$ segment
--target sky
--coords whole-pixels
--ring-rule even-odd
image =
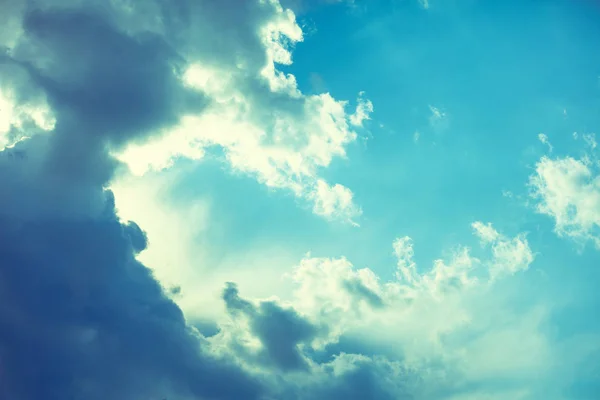
[[[0,27],[0,398],[19,400],[150,400],[389,400],[592,400],[600,398],[600,271],[600,54],[600,5],[597,1],[385,0],[1,0]]]

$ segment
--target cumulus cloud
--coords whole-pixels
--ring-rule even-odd
[[[318,215],[324,216],[328,218],[339,218],[347,220],[356,225],[358,225],[352,219],[361,215],[362,211],[360,207],[356,206],[353,200],[353,194],[349,189],[342,185],[338,184],[331,186],[323,180],[319,179],[316,183],[316,187],[308,195],[314,202],[313,212]]]
[[[62,399],[67,397],[93,399],[127,399],[143,397],[191,396],[213,398],[257,398],[260,386],[232,364],[216,360],[203,349],[203,339],[188,326],[179,308],[165,296],[149,270],[135,260],[135,254],[145,248],[145,239],[140,229],[133,223],[123,225],[116,220],[109,200],[102,216],[75,221],[53,218],[29,222],[5,216],[0,219],[1,237],[0,253],[2,257],[0,272],[2,282],[0,315],[2,354],[0,363],[3,398],[38,399]]]
[[[244,3],[245,11],[234,0],[231,9],[240,9],[219,18],[230,18],[231,25],[246,12],[250,21],[239,25],[240,40],[219,43],[219,51],[215,55],[212,46],[189,47],[177,42],[177,49],[184,48],[187,63],[180,77],[187,87],[207,99],[208,104],[202,113],[184,113],[177,124],[161,130],[157,138],[132,144],[116,155],[140,176],[150,169],[168,168],[178,157],[200,159],[205,156],[207,149],[216,147],[223,150],[226,162],[233,170],[254,177],[261,183],[270,187],[291,191],[294,195],[311,203],[316,214],[348,221],[359,214],[359,207],[353,204],[351,190],[340,185],[324,182],[319,171],[328,166],[335,157],[346,157],[346,147],[357,138],[357,130],[370,116],[374,105],[360,93],[354,113],[349,112],[347,102],[334,99],[329,93],[306,95],[299,90],[294,76],[277,70],[278,65],[292,64],[292,47],[303,40],[303,33],[291,11],[283,9],[276,1]],[[223,37],[219,24],[189,21],[205,27],[202,34],[209,37]],[[196,34],[193,27],[188,35]],[[190,15],[199,14],[190,9]]]
[[[395,274],[399,280],[404,280],[410,284],[414,284],[418,278],[417,276],[416,265],[413,259],[414,256],[413,243],[411,238],[407,236],[396,239],[393,244],[394,253],[398,261],[398,270]]]
[[[160,37],[150,33],[136,37],[125,31],[107,8],[81,7],[78,3],[38,4],[30,2],[17,8],[11,19],[20,21],[20,35],[2,44],[8,47],[1,64],[3,110],[4,149],[0,152],[0,180],[3,184],[0,200],[0,274],[1,278],[0,337],[0,385],[3,398],[30,399],[84,398],[89,399],[120,399],[166,397],[257,398],[262,391],[259,383],[232,363],[209,355],[203,338],[188,326],[179,308],[167,297],[148,269],[138,262],[135,256],[147,246],[144,233],[135,223],[121,223],[115,214],[113,194],[105,189],[119,164],[108,154],[132,140],[144,140],[156,129],[176,124],[180,111],[200,111],[206,104],[204,96],[186,88],[177,75],[182,61]]]
[[[560,236],[570,238],[581,243],[590,241],[600,248],[600,176],[598,172],[598,165],[587,156],[581,159],[577,159],[569,156],[552,158],[544,156],[536,163],[535,172],[530,178],[531,196],[536,202],[536,210],[541,214],[551,217],[554,221],[556,233]]]
[[[388,321],[399,318],[413,307],[417,307],[442,301],[448,302],[472,289],[483,289],[501,275],[526,270],[533,261],[534,257],[525,238],[521,234],[514,238],[508,238],[494,230],[491,226],[477,222],[473,224],[477,236],[484,227],[493,232],[490,256],[486,259],[475,258],[468,247],[458,247],[449,260],[435,259],[432,266],[428,271],[419,271],[413,259],[414,253],[412,240],[408,237],[397,238],[392,245],[398,261],[397,266],[396,280],[384,282],[372,271],[366,268],[356,270],[349,261],[344,258],[335,259],[321,258],[306,258],[297,268],[294,274],[298,287],[296,292],[297,308],[307,315],[311,315],[318,321],[329,321],[330,327],[372,323],[374,318]],[[331,329],[330,334],[336,334],[335,330]],[[332,325],[331,321],[338,321]]]
[[[317,333],[317,328],[301,317],[292,309],[282,307],[274,301],[263,301],[257,306],[240,297],[236,284],[229,283],[223,293],[223,297],[228,311],[236,317],[242,316],[248,319],[248,331],[260,340],[260,346],[256,355],[257,359],[262,359],[280,369],[287,370],[306,369],[308,365],[300,351],[299,345],[310,343]]]
[[[496,313],[499,326],[488,326],[490,308],[479,310],[477,306],[499,278],[527,269],[534,258],[523,235],[509,238],[498,232],[489,224],[475,222],[472,229],[485,247],[491,246],[485,258],[472,257],[470,248],[460,247],[446,260],[435,260],[429,270],[419,270],[414,260],[413,241],[408,237],[397,238],[392,245],[398,262],[396,279],[384,281],[368,268],[356,269],[347,258],[315,258],[308,256],[296,267],[292,275],[296,288],[291,299],[249,300],[241,297],[236,285],[229,284],[222,293],[231,319],[221,324],[221,332],[211,340],[216,349],[232,349],[241,363],[252,371],[258,365],[272,365],[284,372],[275,390],[285,398],[348,398],[397,399],[442,398],[452,392],[466,396],[489,395],[467,387],[497,375],[507,380],[506,393],[523,388],[519,374],[540,370],[542,364],[548,362],[546,342],[538,330],[544,314],[536,311],[527,316],[529,322]],[[516,356],[525,346],[536,352],[539,362]],[[487,346],[493,341],[504,346],[504,357],[492,352],[493,346]],[[520,335],[529,342],[520,345],[514,340]],[[486,365],[487,360],[495,357],[495,365]]]
[[[222,146],[233,169],[252,174],[269,186],[285,188],[314,202],[317,214],[347,218],[359,212],[347,187],[328,184],[316,174],[335,157],[345,155],[344,147],[356,137],[344,104],[327,95],[303,96],[295,87],[294,78],[272,68],[275,63],[290,63],[287,46],[302,38],[292,15],[273,2],[197,2],[91,3],[64,0],[55,3],[11,1],[2,18],[16,28],[8,35],[2,30],[1,119],[0,181],[4,184],[0,198],[0,372],[0,397],[19,399],[107,399],[164,398],[177,399],[340,398],[386,397],[395,386],[377,371],[400,371],[391,363],[357,355],[338,354],[335,359],[317,364],[305,354],[318,338],[329,337],[329,326],[315,324],[297,311],[273,301],[251,302],[240,297],[235,286],[228,286],[222,296],[233,321],[243,327],[255,351],[240,352],[248,343],[226,341],[227,324],[211,340],[204,337],[189,323],[152,274],[136,257],[148,246],[145,233],[137,224],[119,220],[112,192],[106,189],[121,166],[136,157],[159,169],[176,156],[201,157],[206,146]],[[351,277],[342,284],[345,291],[371,307],[383,307],[383,300],[360,279]],[[304,371],[301,380],[288,379],[289,372]],[[362,105],[360,119],[367,119],[366,102]]]
[[[15,94],[8,84],[1,84],[3,89],[0,93],[0,150],[4,150],[7,147],[11,147],[18,142],[26,138],[25,133],[31,135],[42,132],[47,132],[53,130],[56,121],[44,98],[16,103]]]

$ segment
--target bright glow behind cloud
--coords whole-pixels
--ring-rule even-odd
[[[37,127],[37,131],[53,131],[56,121],[51,111],[45,102],[35,103],[15,104],[13,99],[14,95],[9,88],[3,90],[0,85],[0,150],[12,145],[25,137],[25,131],[29,134],[34,134]]]

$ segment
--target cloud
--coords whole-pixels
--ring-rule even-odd
[[[342,353],[331,362],[321,367],[323,376],[327,377],[334,384],[327,384],[324,380],[318,385],[314,385],[310,396],[306,398],[327,399],[338,398],[359,400],[360,399],[397,399],[406,400],[415,398],[410,394],[411,386],[411,379],[415,379],[415,374],[410,372],[400,363],[391,361],[382,357],[373,358],[354,354]]]
[[[569,238],[582,243],[588,241],[593,242],[597,248],[600,248],[600,177],[597,171],[598,166],[588,158],[576,159],[568,156],[564,157],[551,158],[544,156],[537,162],[534,174],[530,176],[529,183],[531,190],[531,196],[536,202],[536,210],[541,214],[551,217],[554,221],[556,233],[560,236]]]
[[[429,119],[429,125],[437,132],[442,132],[448,129],[449,125],[449,118],[447,112],[435,106],[429,105],[430,114]]]
[[[356,324],[368,326],[376,321],[380,323],[401,320],[414,311],[441,302],[451,303],[471,291],[485,290],[499,278],[527,269],[535,257],[523,235],[508,238],[494,230],[491,226],[477,222],[473,225],[476,234],[488,229],[486,246],[491,243],[490,256],[486,259],[479,259],[472,256],[469,247],[459,247],[454,251],[449,260],[435,259],[432,266],[427,272],[419,272],[413,259],[414,253],[412,240],[407,236],[394,240],[393,247],[398,261],[395,281],[384,282],[369,268],[357,269],[345,258],[305,258],[295,270],[293,276],[298,286],[294,295],[294,307],[303,314],[311,317],[316,325],[329,325],[328,340],[335,340],[343,331]],[[432,314],[432,322],[437,325]]]
[[[329,335],[334,338],[341,334],[341,326],[347,321],[354,320],[363,315],[370,314],[371,310],[380,308],[384,301],[382,297],[383,293],[376,275],[369,269],[355,270],[350,262],[344,258],[333,259],[325,258],[305,258],[293,272],[293,278],[298,286],[294,294],[297,301],[295,307],[304,314],[314,316],[317,325],[322,324],[329,326]]]
[[[483,243],[491,245],[493,257],[493,262],[490,268],[490,275],[493,279],[504,274],[511,274],[528,269],[534,259],[534,255],[526,239],[525,234],[521,234],[511,239],[507,238],[496,231],[491,224],[484,224],[478,221],[472,224],[475,234],[481,239]]]
[[[287,190],[310,202],[316,214],[350,221],[360,213],[349,188],[324,181],[320,173],[358,136],[351,122],[367,119],[368,102],[359,100],[356,114],[348,115],[345,104],[326,94],[307,96],[300,92],[293,77],[277,70],[274,64],[291,63],[290,47],[303,38],[292,14],[273,1],[174,2],[89,2],[59,0],[55,3],[10,1],[10,16],[0,16],[12,29],[0,33],[3,48],[0,88],[2,102],[0,176],[0,397],[14,399],[228,399],[443,398],[456,393],[487,395],[476,385],[499,377],[508,383],[507,393],[521,393],[523,383],[511,370],[528,378],[553,361],[539,327],[544,320],[544,310],[513,319],[485,297],[501,277],[526,270],[534,257],[523,234],[510,238],[479,222],[473,228],[489,252],[477,259],[468,247],[461,247],[423,272],[414,260],[413,242],[405,236],[392,244],[397,258],[397,279],[385,282],[369,268],[357,269],[345,258],[304,258],[291,276],[297,285],[287,300],[243,298],[235,285],[227,285],[221,295],[228,313],[207,339],[171,298],[171,294],[140,260],[149,240],[142,226],[120,219],[110,187],[125,165],[139,172],[166,167],[178,157],[201,159],[212,146],[223,149],[228,166],[271,187]],[[173,233],[190,221],[181,218],[168,227]],[[201,207],[187,211],[190,218],[209,212]],[[488,353],[498,344],[503,344],[501,352]],[[141,198],[137,207],[143,209],[149,200]],[[485,365],[490,353],[495,365]]]
[[[179,308],[165,296],[149,270],[135,260],[135,254],[145,247],[145,239],[139,227],[132,223],[123,225],[116,220],[109,201],[103,216],[79,221],[52,219],[27,222],[9,217],[0,219],[2,265],[0,272],[2,283],[0,312],[2,359],[0,363],[3,397],[30,399],[61,399],[66,397],[95,399],[112,398],[117,399],[167,397],[172,395],[229,398],[256,398],[260,386],[232,364],[214,359],[203,348],[203,339],[188,326]]]
[[[319,366],[337,381],[306,377],[306,389],[278,377],[279,371],[307,370],[314,367],[300,351],[321,329],[291,309],[269,300],[255,305],[241,298],[232,285],[223,295],[231,314],[248,321],[248,334],[256,337],[263,347],[253,366],[239,358],[234,346],[220,349],[217,342],[203,337],[188,321],[150,271],[137,258],[147,245],[146,233],[137,224],[119,219],[112,192],[106,189],[123,165],[113,156],[144,148],[148,159],[156,162],[154,150],[171,157],[182,152],[178,142],[162,148],[161,136],[200,124],[221,124],[232,110],[243,117],[220,127],[235,134],[221,139],[222,130],[212,129],[202,138],[212,145],[223,145],[229,163],[237,170],[253,174],[270,186],[287,188],[314,201],[317,212],[329,217],[354,209],[351,191],[340,185],[329,185],[315,173],[335,156],[344,156],[344,146],[354,139],[344,105],[327,94],[303,98],[294,88],[293,78],[268,67],[275,62],[287,62],[284,36],[299,41],[299,33],[292,14],[279,8],[276,2],[232,2],[214,8],[210,2],[143,3],[132,9],[122,3],[87,8],[76,2],[62,1],[57,5],[11,2],[11,21],[21,28],[2,38],[6,51],[1,62],[2,146],[0,153],[0,177],[5,195],[0,196],[0,326],[0,395],[4,398],[37,399],[85,398],[90,399],[172,398],[257,399],[284,392],[298,398],[334,397],[337,391],[379,390],[370,377],[356,383],[347,376],[360,376],[360,360],[347,360],[344,374],[331,364]],[[374,305],[379,301],[360,282],[348,280],[346,290]],[[231,74],[245,97],[239,102],[235,92],[221,92],[220,80]],[[203,146],[184,154],[192,158],[202,156]],[[190,65],[201,65],[194,79],[189,79]],[[236,26],[231,35],[221,35],[225,26]],[[266,126],[270,136],[252,129]],[[235,107],[221,107],[219,102],[233,102]],[[217,39],[209,41],[195,40],[206,36]],[[252,78],[258,70],[262,78]],[[256,107],[252,113],[243,107]],[[299,126],[307,131],[303,138]]]
[[[435,260],[430,270],[419,271],[414,260],[413,242],[408,236],[394,240],[393,247],[398,260],[396,279],[385,282],[368,268],[356,269],[346,258],[314,258],[306,256],[291,275],[297,286],[290,299],[247,300],[240,296],[236,285],[228,284],[223,295],[232,320],[220,323],[221,333],[210,339],[214,347],[234,354],[246,368],[274,382],[275,378],[264,369],[269,365],[283,372],[270,387],[282,398],[317,399],[339,398],[408,399],[431,398],[480,398],[494,394],[525,393],[529,396],[535,391],[528,383],[534,375],[547,373],[544,369],[551,359],[547,338],[540,329],[547,315],[544,309],[535,309],[518,316],[506,311],[505,307],[489,301],[489,295],[500,278],[526,270],[534,257],[522,235],[509,238],[498,232],[489,224],[475,222],[474,232],[490,250],[485,258],[478,259],[470,255],[470,249],[460,246],[448,260]],[[481,389],[485,382],[493,381],[496,376],[505,381],[503,390]],[[503,345],[501,352],[492,350]]]
[[[553,151],[553,147],[551,143],[550,144],[549,139],[547,135],[543,133],[539,133],[541,134],[538,134],[538,138],[541,143],[547,146],[548,146],[548,151],[551,152]]]
[[[236,316],[242,315],[249,319],[249,331],[259,339],[262,346],[257,357],[265,358],[276,367],[285,370],[305,369],[309,366],[297,347],[301,344],[310,343],[317,333],[317,328],[301,317],[292,309],[285,309],[273,301],[263,301],[257,307],[240,297],[236,285],[229,282],[223,293],[223,298],[229,312]]]
[[[362,126],[365,120],[370,120],[370,115],[373,111],[373,105],[371,101],[363,98],[364,92],[360,92],[358,102],[355,113],[351,115],[349,119],[351,124],[355,126]]]
[[[353,203],[353,193],[347,188],[342,185],[338,184],[331,186],[323,180],[319,179],[316,183],[316,187],[311,192],[308,196],[314,201],[313,213],[330,218],[338,218],[346,220],[356,224],[352,219],[361,215],[363,211]]]
[[[325,182],[319,171],[329,166],[335,157],[346,157],[346,147],[357,139],[357,131],[373,110],[373,104],[360,93],[354,114],[347,111],[348,102],[335,100],[329,93],[306,95],[299,90],[294,76],[278,71],[278,65],[291,65],[293,46],[303,40],[303,33],[291,11],[283,9],[278,2],[257,2],[259,6],[249,1],[250,19],[257,12],[261,17],[240,25],[240,36],[253,38],[251,43],[233,41],[220,44],[220,52],[215,55],[210,48],[190,49],[184,46],[187,64],[182,71],[181,79],[187,87],[207,99],[207,107],[200,113],[184,113],[177,125],[161,130],[156,138],[131,145],[116,155],[119,159],[129,165],[133,173],[140,175],[151,169],[169,168],[176,158],[184,157],[196,160],[205,157],[207,148],[220,148],[224,153],[224,159],[232,170],[251,176],[266,186],[289,191],[312,204],[315,213],[330,219],[337,218],[348,221],[359,215],[359,207],[353,204],[351,190],[338,184]],[[210,31],[213,24],[207,24],[203,21],[194,21],[194,24],[208,26],[209,31],[203,33],[211,37],[222,37],[217,25]],[[230,54],[236,54],[236,59],[231,59]]]
[[[180,112],[203,109],[205,97],[185,87],[178,76],[179,58],[161,38],[151,33],[134,37],[124,32],[106,9],[83,8],[66,2],[59,7],[36,6],[17,7],[22,24],[19,37],[12,37],[2,61],[2,98],[9,111],[3,111],[3,134],[9,132],[7,141],[12,147],[0,150],[0,177],[5,195],[0,196],[0,274],[1,278],[0,337],[0,385],[3,398],[38,399],[84,398],[89,399],[121,399],[183,396],[210,398],[258,398],[262,386],[231,362],[217,359],[207,352],[205,340],[187,324],[179,308],[166,296],[150,271],[136,260],[136,255],[146,247],[146,237],[135,223],[121,223],[115,214],[113,194],[105,189],[119,164],[108,154],[132,140],[145,140],[155,129],[176,124]]]

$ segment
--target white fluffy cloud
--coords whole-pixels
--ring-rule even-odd
[[[292,276],[297,285],[291,304],[297,310],[311,319],[315,324],[328,326],[329,340],[335,340],[342,332],[360,326],[371,327],[375,323],[387,325],[392,324],[402,330],[401,326],[416,313],[426,310],[435,314],[423,315],[421,325],[425,318],[431,325],[427,325],[430,334],[451,328],[443,324],[447,322],[452,325],[461,321],[460,309],[457,315],[436,319],[437,313],[447,307],[452,307],[471,291],[485,290],[496,278],[527,269],[535,258],[523,234],[509,239],[490,226],[477,221],[473,225],[476,236],[485,237],[486,245],[491,245],[489,256],[485,260],[474,257],[468,247],[458,247],[449,260],[436,259],[428,271],[418,271],[413,258],[414,253],[412,240],[407,236],[394,241],[393,247],[398,261],[396,279],[385,283],[369,268],[356,269],[346,258],[305,258],[295,269]]]
[[[536,164],[535,172],[530,178],[529,183],[532,189],[531,197],[537,201],[536,208],[538,212],[554,219],[556,233],[560,236],[567,237],[580,242],[591,241],[600,249],[600,177],[597,161],[593,161],[588,157],[577,159],[570,157],[563,157],[551,158],[544,156]]]
[[[322,179],[318,179],[316,183],[316,187],[312,188],[309,197],[314,203],[313,211],[315,214],[327,217],[338,217],[349,221],[353,224],[358,225],[350,219],[357,216],[359,216],[363,211],[353,203],[353,194],[349,189],[342,185],[338,184],[331,186]]]
[[[389,321],[396,320],[401,321],[411,309],[442,303],[451,304],[472,289],[484,290],[498,278],[526,270],[533,261],[534,256],[523,233],[511,239],[499,233],[489,224],[474,222],[474,234],[483,240],[483,246],[490,247],[488,258],[482,259],[472,256],[469,247],[458,247],[453,253],[449,260],[436,259],[428,271],[419,271],[413,259],[414,253],[412,240],[408,236],[394,240],[393,248],[398,261],[397,266],[396,280],[384,282],[369,268],[355,269],[346,258],[305,258],[295,270],[293,276],[298,285],[295,295],[295,308],[314,318],[316,322],[337,326],[345,326],[357,324],[371,324],[374,318]]]
[[[474,233],[490,251],[483,259],[473,257],[469,248],[460,246],[448,260],[435,260],[430,270],[420,271],[413,260],[414,252],[412,240],[408,237],[397,238],[392,245],[397,258],[397,279],[385,282],[369,268],[356,269],[346,258],[313,258],[309,256],[301,261],[291,276],[297,285],[292,297],[279,301],[275,299],[252,301],[239,296],[236,287],[227,289],[225,299],[232,311],[232,321],[223,324],[221,333],[211,339],[216,348],[233,350],[235,354],[255,366],[272,344],[259,328],[272,319],[268,326],[286,323],[287,329],[296,326],[300,332],[310,332],[294,341],[278,344],[302,359],[308,374],[282,375],[284,381],[301,382],[312,390],[319,385],[315,377],[328,375],[332,381],[359,369],[359,365],[366,363],[370,372],[377,372],[379,385],[386,388],[376,396],[366,398],[395,398],[407,394],[420,398],[443,398],[435,391],[454,388],[465,398],[483,398],[492,392],[471,391],[460,386],[496,378],[507,379],[506,395],[519,391],[528,396],[531,388],[523,385],[522,379],[544,371],[544,364],[550,361],[548,342],[539,329],[546,315],[544,310],[534,310],[518,317],[495,305],[489,305],[488,293],[494,288],[493,284],[499,277],[527,269],[534,257],[523,235],[509,238],[498,232],[489,224],[474,222]],[[322,362],[315,354],[327,353],[338,348],[331,361]],[[356,338],[358,347],[345,350],[344,339]],[[379,355],[370,355],[373,346],[384,351]]]
[[[209,104],[201,113],[185,115],[176,128],[172,128],[146,143],[132,145],[118,156],[128,164],[134,173],[140,175],[149,170],[169,167],[177,157],[199,159],[205,156],[207,148],[218,147],[224,151],[226,160],[232,169],[252,176],[267,186],[291,191],[298,197],[311,202],[315,213],[324,217],[351,221],[360,214],[360,207],[354,204],[352,192],[342,185],[325,182],[320,176],[320,169],[328,167],[334,157],[346,157],[346,145],[356,140],[357,133],[353,128],[360,128],[373,110],[373,104],[360,93],[355,113],[348,113],[346,102],[334,99],[329,93],[306,95],[299,90],[294,76],[277,70],[277,64],[288,65],[292,63],[291,48],[304,38],[292,12],[281,7],[278,2],[262,2],[265,14],[253,33],[259,36],[260,44],[252,54],[241,54],[230,64],[202,56],[190,56],[189,65],[181,76],[185,83],[207,97]]]

